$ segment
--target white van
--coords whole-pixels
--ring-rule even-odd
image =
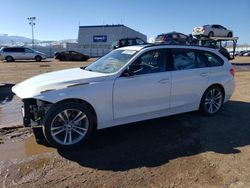
[[[46,55],[45,54],[34,50],[26,47],[2,47],[0,51],[0,60],[6,60],[8,62],[12,62],[16,60],[30,60],[41,61],[42,59],[46,59]]]

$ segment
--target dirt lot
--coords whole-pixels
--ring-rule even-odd
[[[20,124],[6,128],[0,129],[0,187],[128,187],[209,187],[228,187],[232,188],[241,187],[250,187],[250,89],[250,58],[244,57],[231,61],[235,64],[236,74],[236,90],[231,100],[227,103],[219,114],[213,117],[205,117],[196,112],[188,113],[141,122],[98,131],[88,143],[80,148],[69,151],[58,150],[48,147],[36,144],[30,129],[22,128]],[[39,63],[31,62],[4,63],[0,62],[0,83],[14,84],[33,75],[49,71],[82,66],[87,63],[65,62],[43,62]],[[0,117],[3,110],[5,105],[0,106]],[[15,95],[11,103],[19,100]],[[9,116],[10,123],[11,117],[10,112]]]

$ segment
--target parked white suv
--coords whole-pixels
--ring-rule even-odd
[[[223,26],[214,24],[215,25],[207,25],[196,27],[193,29],[192,35],[198,37],[202,36],[213,37],[233,37],[233,32],[224,27]]]
[[[26,47],[4,47],[0,49],[0,60],[6,60],[8,62],[12,62],[16,60],[32,60],[41,61],[42,59],[46,59],[46,55],[45,54],[34,50]]]
[[[16,95],[23,99],[24,104],[23,108],[24,126],[33,126],[33,130],[40,130],[50,144],[56,147],[71,147],[79,144],[85,141],[95,129],[101,129],[122,124],[128,123],[192,111],[199,110],[208,115],[214,115],[220,110],[224,102],[228,101],[232,94],[235,86],[234,77],[234,70],[228,60],[215,49],[196,46],[176,45],[145,45],[141,46],[134,46],[119,48],[109,53],[86,67],[70,69],[48,73],[36,76],[20,83],[13,87],[12,90]],[[34,128],[41,125],[43,128]]]

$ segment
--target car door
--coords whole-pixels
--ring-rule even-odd
[[[214,38],[215,37],[221,36],[220,30],[218,25],[212,25],[212,30],[214,34]]]
[[[71,51],[70,52],[70,60],[73,61],[79,61],[80,60],[80,56],[77,52]]]
[[[220,32],[220,36],[225,37],[226,37],[228,33],[227,29],[220,25],[219,26]]]
[[[34,59],[34,51],[28,48],[24,48],[24,54],[23,59],[30,59],[28,60],[33,59]]]
[[[25,58],[25,52],[24,48],[20,47],[21,48],[16,47],[18,48],[13,48],[12,50],[13,54],[13,58],[16,60],[24,60]]]
[[[167,51],[163,49],[159,50],[154,50],[146,52],[143,54],[135,61],[129,66],[129,70],[133,72],[133,76],[124,76],[122,75],[116,79],[114,83],[113,94],[113,99],[114,119],[116,119],[139,115],[169,109],[170,103],[171,76],[171,72],[167,70]]]
[[[189,111],[191,109],[195,108],[199,105],[201,97],[208,84],[209,74],[209,69],[207,65],[206,59],[199,57],[199,51],[191,49],[184,49],[178,48],[180,49],[172,49],[173,70],[172,73],[172,81],[171,100],[170,98],[171,103],[170,105],[173,112],[185,111]]]

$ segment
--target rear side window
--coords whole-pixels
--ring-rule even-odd
[[[24,48],[6,48],[5,47],[4,52],[24,52]]]
[[[10,48],[5,48],[4,47],[3,52],[11,52],[12,49]]]
[[[135,45],[136,44],[134,39],[128,39],[127,41],[127,45]]]
[[[16,48],[16,52],[25,52],[25,49],[23,48]]]
[[[207,60],[207,64],[209,67],[222,66],[224,63],[224,61],[218,56],[212,53],[208,52],[204,52],[205,59]]]
[[[72,51],[71,53],[74,55],[78,55],[79,53]]]
[[[174,66],[174,70],[185,70],[197,68],[214,67],[218,66],[222,66],[224,63],[223,59],[222,59],[214,53],[200,50],[180,49],[172,49],[172,53]]]
[[[183,49],[173,49],[172,51],[174,67],[174,70],[183,70],[192,69],[196,68],[196,63],[195,52],[193,50]]]

